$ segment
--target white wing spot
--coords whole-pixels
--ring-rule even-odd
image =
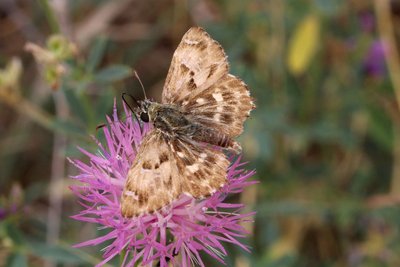
[[[195,101],[199,104],[204,104],[205,103],[205,99],[201,98],[199,98]]]
[[[199,170],[199,167],[197,163],[195,164],[186,166],[187,169],[192,173],[194,173]]]
[[[198,41],[195,41],[187,39],[183,41],[186,42],[184,43],[191,45],[195,45],[199,43]]]
[[[220,121],[221,114],[219,113],[218,113],[214,115],[213,119],[218,122]]]
[[[185,157],[184,153],[180,152],[177,152],[177,154],[180,158],[184,158]]]
[[[205,153],[201,153],[200,155],[199,162],[202,163],[204,162],[206,157],[207,157],[207,154]]]
[[[184,192],[182,193],[190,197],[194,197],[188,192]]]
[[[224,101],[223,100],[222,94],[218,93],[214,93],[213,95],[212,93],[213,98],[218,102]]]
[[[138,200],[139,199],[137,195],[136,196],[135,192],[131,191],[125,191],[124,193],[125,195],[133,198],[134,200]]]
[[[217,108],[217,112],[222,112],[223,110],[223,106],[218,106]]]
[[[201,183],[201,185],[210,189],[209,182],[208,180],[203,180]]]
[[[235,98],[241,98],[242,94],[239,92],[235,92],[234,94]]]

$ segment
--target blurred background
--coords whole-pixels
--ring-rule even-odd
[[[230,246],[227,266],[368,266],[400,266],[400,1],[392,0],[284,0],[280,1],[202,0],[124,0],[114,1],[94,0],[78,1],[56,0],[0,0],[0,266],[92,266],[101,261],[101,246],[74,250],[71,245],[96,237],[97,226],[74,221],[70,216],[80,212],[80,206],[67,187],[74,182],[68,177],[78,172],[65,158],[85,158],[77,151],[77,145],[95,153],[96,146],[90,135],[103,139],[96,127],[106,121],[105,116],[111,114],[114,100],[121,106],[121,93],[126,92],[143,99],[139,83],[131,74],[132,68],[138,71],[149,97],[159,100],[172,55],[183,34],[193,25],[202,26],[223,46],[229,57],[232,73],[242,78],[249,86],[258,106],[247,121],[244,134],[240,136],[248,169],[256,169],[259,185],[250,188],[234,201],[244,201],[250,210],[256,210],[255,222],[246,226],[251,233],[245,243],[252,247],[252,254]],[[207,266],[216,266],[216,261],[209,260]],[[109,265],[118,265],[118,258]]]

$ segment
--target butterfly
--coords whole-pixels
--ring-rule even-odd
[[[243,81],[233,75],[229,74],[229,66],[225,52],[219,43],[210,37],[206,31],[199,27],[192,27],[184,35],[173,56],[163,89],[161,104],[147,99],[139,102],[138,115],[141,121],[151,123],[154,127],[144,136],[132,165],[129,170],[121,198],[121,212],[124,217],[135,217],[145,214],[150,214],[166,206],[184,194],[200,199],[211,195],[225,185],[227,181],[226,175],[229,162],[223,150],[241,152],[241,145],[233,139],[242,133],[244,121],[249,117],[251,111],[255,107],[247,86]]]

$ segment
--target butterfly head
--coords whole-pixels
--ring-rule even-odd
[[[155,111],[156,103],[151,101],[147,99],[144,100],[139,102],[140,106],[139,107],[139,116],[142,121],[147,123],[148,122],[153,120],[155,113]]]

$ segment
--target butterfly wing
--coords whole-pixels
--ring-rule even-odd
[[[140,147],[137,155],[128,173],[126,182],[121,199],[121,211],[123,216],[127,217],[131,217],[154,212],[169,204],[183,193],[190,195],[196,198],[207,196],[211,194],[226,183],[226,169],[229,164],[222,152],[196,146],[184,141],[176,139],[172,141],[167,141],[161,132],[156,129],[154,129],[146,135]]]
[[[238,136],[243,130],[243,124],[250,112],[255,106],[249,92],[247,85],[238,78],[229,73],[229,67],[225,53],[222,47],[214,40],[201,28],[195,27],[189,30],[183,37],[181,42],[175,52],[173,57],[164,88],[162,99],[163,103],[174,104],[181,107],[182,111],[186,112],[192,116],[192,120],[214,129],[232,138]]]
[[[227,180],[226,176],[229,165],[229,162],[223,152],[219,150],[192,142],[188,137],[183,137],[170,143],[171,150],[173,151],[176,158],[176,166],[183,182],[182,185],[182,192],[195,198],[201,198],[209,196],[226,184]]]
[[[162,98],[162,103],[177,103],[185,97],[189,95],[195,90],[207,88],[223,76],[228,73],[229,68],[225,53],[221,45],[210,37],[209,34],[199,27],[192,27],[186,32],[174,53],[169,71],[166,80],[163,91]]]
[[[197,93],[184,98],[181,105],[184,112],[188,112],[193,119],[201,124],[214,129],[232,138],[242,134],[244,121],[249,117],[251,110],[255,108],[255,106],[249,92],[247,85],[238,78],[230,74],[227,74],[221,78],[208,88]]]
[[[126,217],[130,217],[155,211],[166,205],[178,196],[177,182],[172,180],[178,177],[171,153],[170,149],[161,137],[159,132],[154,129],[147,134],[143,140],[133,163],[128,173],[121,199],[121,212]]]

